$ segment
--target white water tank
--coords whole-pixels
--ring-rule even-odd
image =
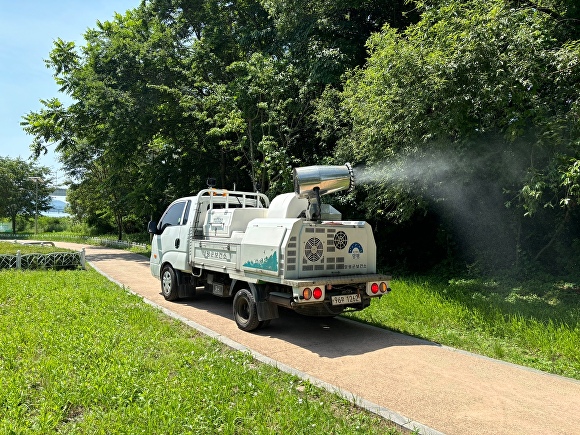
[[[268,209],[268,218],[296,218],[308,208],[308,200],[304,198],[300,198],[295,195],[295,193],[286,193],[276,196],[272,201]]]

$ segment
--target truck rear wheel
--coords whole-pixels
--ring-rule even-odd
[[[177,281],[175,272],[171,266],[165,265],[162,270],[161,275],[161,286],[162,294],[166,300],[170,301],[174,301],[179,298]]]
[[[246,331],[251,331],[256,329],[261,325],[258,319],[256,302],[251,292],[246,289],[242,289],[235,294],[233,302],[233,310],[234,318],[239,329]]]

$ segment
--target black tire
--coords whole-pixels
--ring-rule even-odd
[[[260,326],[260,322],[258,319],[256,302],[250,290],[242,289],[235,294],[233,302],[233,314],[238,328],[244,331],[252,331],[256,329]]]
[[[162,268],[161,277],[161,290],[162,294],[166,300],[170,301],[174,301],[179,299],[178,290],[178,286],[175,272],[171,266],[166,265]]]

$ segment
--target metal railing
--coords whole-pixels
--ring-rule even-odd
[[[110,247],[124,248],[131,247],[135,247],[145,249],[147,249],[149,245],[141,243],[124,241],[122,240],[117,240],[104,238],[92,237],[88,237],[84,239],[89,243]]]

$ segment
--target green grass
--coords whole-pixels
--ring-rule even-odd
[[[76,235],[76,236],[58,233],[47,233],[39,235],[42,240],[59,241],[74,243],[84,243],[99,246],[103,245],[96,243],[91,237],[87,236],[82,236]],[[116,249],[122,249],[138,254],[142,255],[148,258],[151,256],[151,244],[145,244],[145,246],[135,246],[120,248]],[[103,236],[102,239],[107,239],[112,241],[116,240],[114,236]],[[137,243],[142,243],[139,238],[139,240]],[[125,241],[130,242],[133,240],[126,240]]]
[[[18,434],[183,433],[200,434],[219,433],[232,434],[311,433],[315,434],[396,433],[386,421],[302,380],[255,361],[250,355],[232,350],[165,316],[93,271],[11,271],[0,271],[0,433]]]
[[[52,233],[40,233],[35,235],[27,234],[25,239],[30,239],[46,241],[58,241],[71,243],[90,244],[98,246],[102,245],[95,242],[92,236],[87,236],[69,232],[54,232]],[[128,251],[150,257],[151,249],[149,244],[144,243],[147,246],[135,246],[123,248]],[[136,240],[129,240],[132,238],[127,236],[125,241],[130,242],[134,241],[137,243],[142,243],[143,237],[136,237]],[[101,236],[98,238],[115,241],[116,237],[112,235],[106,235],[105,236]]]
[[[349,317],[378,326],[420,337],[450,346],[580,380],[580,289],[577,284],[544,280],[521,283],[513,280],[452,280],[444,284],[432,278],[423,279],[395,279],[391,284],[393,292],[380,300],[373,301],[370,307],[360,312],[349,314]]]
[[[455,279],[445,283],[436,277],[427,277],[420,279],[400,279],[392,282],[393,294],[375,301],[364,311],[345,315],[353,319],[434,341],[446,345],[580,380],[580,286],[576,283],[546,279],[519,282],[511,279]],[[28,247],[0,242],[0,254],[8,246],[14,253],[16,248],[36,253],[42,248],[48,253],[55,248],[34,246]],[[139,253],[139,249],[130,249]]]
[[[65,249],[47,245],[43,246],[37,245],[24,245],[25,241],[21,241],[18,243],[8,242],[4,241],[0,241],[0,254],[16,255],[17,251],[20,251],[23,255],[32,253],[45,254],[57,252],[66,252],[71,250]]]

